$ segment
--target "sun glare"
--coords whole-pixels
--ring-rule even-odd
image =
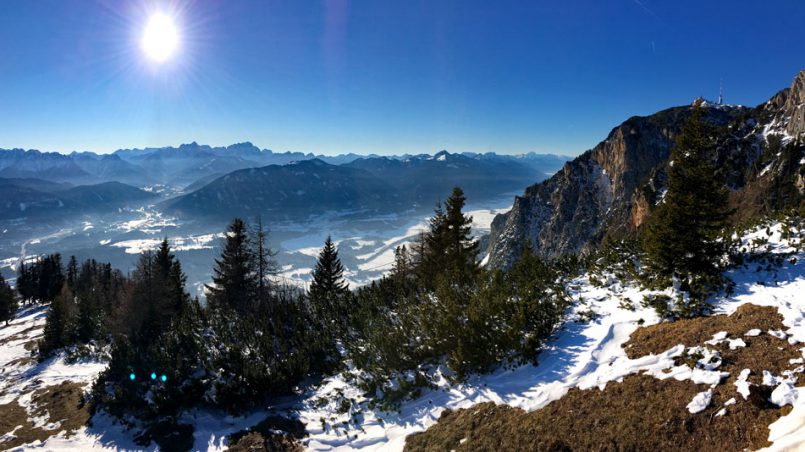
[[[151,60],[158,63],[164,62],[171,58],[176,52],[179,46],[179,34],[174,21],[171,17],[162,13],[156,13],[150,17],[144,29],[141,42],[142,49],[146,56]]]

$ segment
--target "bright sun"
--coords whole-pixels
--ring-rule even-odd
[[[173,19],[169,16],[162,13],[156,13],[150,17],[144,30],[141,42],[142,49],[147,57],[153,61],[159,63],[164,62],[174,55],[179,46],[179,34]]]

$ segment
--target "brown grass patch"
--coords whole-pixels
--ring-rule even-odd
[[[28,351],[33,351],[38,349],[39,341],[39,339],[34,339],[29,341],[24,344],[24,349]]]
[[[0,339],[0,347],[14,341],[23,339],[27,337],[27,333],[29,333],[34,330],[43,328],[40,326],[33,326],[18,332],[8,337]]]
[[[8,404],[0,405],[0,435],[13,432],[14,438],[4,441],[0,440],[0,449],[7,449],[16,447],[36,441],[41,441],[65,431],[66,436],[70,436],[78,429],[86,424],[90,417],[89,411],[83,404],[83,385],[67,381],[60,384],[43,388],[35,391],[32,396],[33,409],[29,414],[16,400]],[[28,417],[43,417],[47,417],[47,423],[60,423],[56,429],[48,430],[34,426]]]
[[[782,322],[783,318],[774,307],[762,307],[751,304],[743,304],[731,316],[721,315],[678,320],[639,328],[631,335],[630,340],[623,346],[627,354],[632,359],[650,354],[659,354],[679,344],[690,346],[701,344],[711,339],[714,334],[723,331],[728,332],[728,337],[743,339],[748,342],[758,337],[744,337],[745,333],[752,329],[759,329],[765,334],[769,330],[775,330],[786,329]]]
[[[672,379],[660,380],[648,375],[630,375],[620,383],[610,382],[603,391],[571,389],[564,397],[530,413],[513,407],[484,403],[465,410],[445,411],[438,423],[425,432],[409,436],[406,442],[407,451],[474,451],[545,450],[686,450],[711,451],[757,449],[768,445],[769,424],[790,411],[790,407],[779,408],[767,401],[773,388],[760,385],[763,369],[780,376],[783,370],[796,368],[788,359],[803,357],[799,349],[764,332],[769,329],[783,329],[777,309],[745,305],[731,316],[724,315],[687,320],[641,328],[633,334],[626,349],[631,358],[664,351],[680,343],[688,346],[703,345],[719,351],[723,360],[719,370],[730,372],[730,377],[714,388],[710,405],[702,412],[692,414],[685,408],[695,395],[709,387]],[[728,331],[730,338],[741,337],[748,346],[731,351],[726,342],[713,346],[703,344],[719,331]],[[737,392],[734,382],[741,370],[746,368],[753,370],[749,380],[755,384],[747,401]],[[747,330],[760,328],[764,333],[757,337],[743,337]],[[715,417],[731,397],[738,403],[726,407],[726,416]]]
[[[51,423],[60,422],[60,431],[66,431],[68,436],[86,424],[91,416],[83,401],[83,388],[87,385],[66,381],[58,385],[45,387],[34,392],[32,399],[35,406],[34,415],[39,416],[47,416]]]
[[[240,452],[249,451],[303,452],[304,448],[299,440],[306,436],[305,425],[297,419],[291,419],[278,416],[270,416],[249,429],[231,434],[228,440],[228,450]]]
[[[22,358],[17,358],[7,363],[6,362],[6,366],[28,365],[36,362],[36,360],[31,357],[20,357]]]

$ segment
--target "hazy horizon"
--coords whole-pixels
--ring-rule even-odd
[[[546,151],[499,152],[494,150],[477,151],[473,150],[459,150],[441,149],[394,153],[385,153],[381,151],[356,152],[350,151],[334,153],[317,152],[312,150],[279,150],[259,145],[250,140],[242,140],[226,144],[215,144],[200,142],[196,139],[185,142],[174,144],[168,144],[160,146],[130,146],[100,151],[88,149],[65,150],[61,149],[50,149],[30,148],[18,146],[12,146],[8,147],[0,146],[0,150],[6,150],[21,149],[25,151],[37,151],[45,153],[58,153],[64,155],[69,155],[75,152],[80,153],[88,152],[100,155],[112,154],[118,151],[127,150],[161,149],[168,148],[177,148],[195,143],[201,146],[208,146],[212,148],[224,148],[239,144],[250,143],[262,151],[269,151],[276,154],[293,153],[330,157],[349,154],[362,155],[394,156],[405,155],[420,155],[425,154],[432,155],[446,150],[449,154],[473,153],[482,154],[490,152],[500,155],[517,155],[533,153],[539,155],[555,155],[563,157],[575,157],[585,151],[580,151],[574,154]]]

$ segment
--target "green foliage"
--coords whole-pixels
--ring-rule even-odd
[[[662,319],[672,318],[672,308],[671,304],[672,300],[670,296],[663,294],[648,294],[644,296],[642,303],[643,307],[652,307]]]
[[[93,260],[86,260],[80,267],[72,256],[67,268],[67,276],[64,280],[60,294],[54,298],[47,316],[43,339],[40,343],[38,349],[40,359],[44,359],[59,349],[71,345],[85,345],[96,341],[105,342],[112,327],[108,322],[113,312],[119,308],[126,280],[119,271],[113,270],[110,264],[101,264]],[[92,354],[93,347],[82,347],[87,353]],[[74,353],[84,353],[80,350]]]
[[[680,131],[671,154],[671,161],[668,171],[668,186],[664,199],[649,218],[643,231],[643,242],[646,253],[646,265],[651,283],[659,286],[668,285],[674,276],[680,279],[683,291],[690,292],[692,297],[700,300],[719,287],[708,284],[716,281],[712,278],[721,273],[720,260],[728,251],[731,244],[723,235],[731,211],[727,208],[728,194],[723,178],[713,165],[711,159],[715,151],[715,128],[704,119],[701,108],[695,107],[690,117]]]
[[[443,208],[438,204],[429,222],[429,231],[423,236],[418,252],[414,259],[420,261],[416,271],[419,282],[423,289],[429,291],[437,290],[438,279],[434,275],[441,275],[458,284],[463,285],[471,285],[477,276],[478,268],[477,261],[479,245],[472,237],[471,230],[472,218],[463,214],[462,210],[466,201],[463,191],[459,187],[455,187]]]
[[[564,260],[561,265],[549,265],[526,249],[520,261],[508,271],[484,271],[476,264],[477,246],[468,229],[471,220],[462,214],[463,194],[455,189],[445,211],[437,207],[429,229],[409,250],[401,248],[396,251],[394,269],[390,275],[358,290],[350,317],[349,335],[344,342],[348,357],[360,371],[360,382],[367,392],[382,396],[385,404],[392,404],[416,387],[430,384],[435,366],[445,362],[458,381],[473,373],[488,371],[503,363],[535,362],[544,340],[552,334],[569,303],[561,278],[565,268],[578,268],[578,261]]]
[[[71,336],[70,331],[71,324],[73,320],[75,309],[75,297],[73,291],[65,286],[61,294],[52,301],[46,320],[43,337],[38,346],[38,352],[40,359],[48,357],[55,351],[67,345]]]
[[[208,301],[213,308],[220,308],[233,309],[242,314],[253,312],[256,302],[259,283],[254,267],[255,261],[250,245],[246,223],[241,219],[235,218],[227,230],[223,249],[220,258],[216,260],[212,278],[213,284],[207,287],[208,293],[207,297]]]
[[[13,290],[0,274],[0,322],[5,322],[7,326],[9,321],[13,318],[18,305],[16,296]]]
[[[23,301],[29,301],[52,302],[60,293],[65,280],[61,260],[61,255],[57,253],[46,256],[37,260],[31,264],[21,263],[18,270],[17,287]]]

